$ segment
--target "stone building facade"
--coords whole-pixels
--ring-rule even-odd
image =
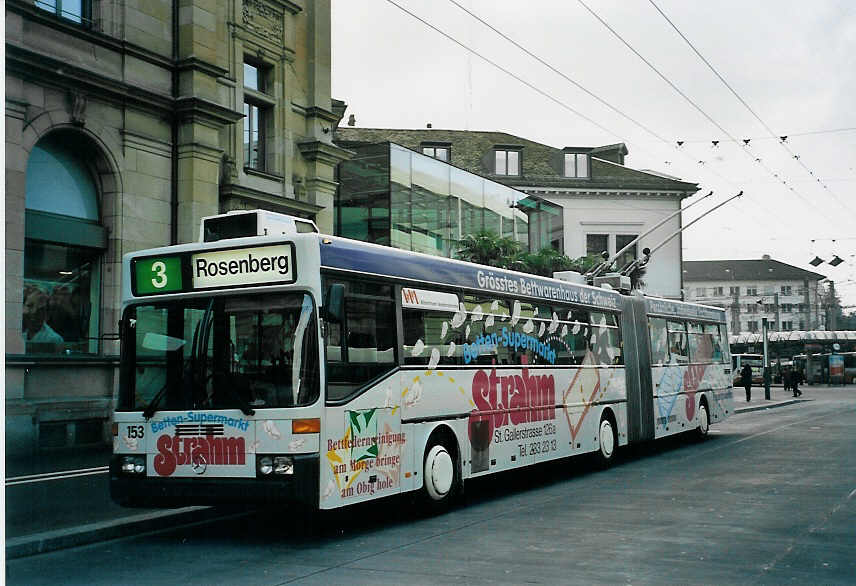
[[[336,143],[345,148],[385,141],[440,159],[458,167],[532,196],[528,200],[512,203],[529,214],[529,246],[535,250],[548,245],[573,258],[604,252],[614,253],[662,220],[681,209],[681,202],[698,191],[698,185],[654,172],[632,169],[624,164],[628,151],[624,143],[595,147],[554,147],[502,132],[431,129],[384,129],[346,126],[336,129]],[[680,299],[683,286],[681,280],[682,240],[679,233],[652,256],[644,277],[646,293]],[[653,247],[682,227],[679,212],[622,256],[618,264],[624,264],[641,255],[644,247]]]
[[[806,331],[827,329],[826,314],[823,302],[826,276],[772,259],[768,254],[759,259],[735,260],[689,261],[683,263],[684,282],[687,300],[695,302],[725,308],[730,332],[734,334],[761,332],[763,319],[767,318],[769,331]]]
[[[6,440],[10,456],[31,454],[36,449],[104,442],[109,439],[109,418],[118,381],[119,328],[121,257],[132,250],[197,240],[200,217],[234,209],[263,208],[314,219],[322,231],[332,231],[336,165],[349,154],[332,143],[332,131],[344,111],[344,104],[331,99],[330,0],[149,0],[145,2],[8,0],[5,4],[6,38],[6,182],[5,189],[6,255]]]

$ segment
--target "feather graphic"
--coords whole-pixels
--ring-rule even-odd
[[[440,357],[440,350],[434,347],[431,351],[431,355],[428,364],[428,369],[435,369],[439,363]]]
[[[411,351],[411,355],[415,357],[421,355],[425,348],[425,345],[422,339],[418,339],[414,345]]]
[[[263,429],[271,438],[276,439],[281,439],[282,435],[277,427],[276,423],[272,420],[265,420],[263,423]]]
[[[463,303],[459,303],[459,311],[454,314],[451,321],[451,325],[453,328],[457,328],[461,326],[466,319],[466,309]]]
[[[519,301],[515,300],[513,306],[511,320],[510,324],[513,328],[519,320],[521,312],[521,307]]]
[[[558,317],[556,313],[555,312],[552,314],[552,318],[548,331],[551,335],[552,334],[558,329],[559,325]]]

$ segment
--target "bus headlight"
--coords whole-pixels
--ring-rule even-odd
[[[126,474],[133,475],[141,475],[145,473],[145,461],[143,457],[137,456],[124,456],[121,461],[121,471]]]
[[[293,474],[294,469],[293,465],[293,461],[291,457],[287,456],[275,456],[273,463],[274,473],[278,475],[288,475]]]
[[[292,456],[280,455],[265,455],[257,457],[257,472],[259,476],[265,476],[278,475],[276,476],[291,475],[294,473],[294,464]]]

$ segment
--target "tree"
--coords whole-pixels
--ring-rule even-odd
[[[501,237],[490,231],[481,231],[473,235],[468,235],[459,241],[456,255],[459,259],[479,264],[549,277],[559,271],[574,271],[584,274],[592,269],[602,261],[599,255],[585,256],[573,259],[550,247],[545,247],[535,252],[524,252],[519,242],[507,237]],[[640,288],[645,286],[644,277],[646,269],[644,265],[633,270],[630,275],[632,288]]]
[[[507,268],[519,255],[521,251],[520,243],[508,237],[502,237],[490,231],[481,231],[473,235],[467,235],[458,242],[457,258],[470,262],[494,267]]]

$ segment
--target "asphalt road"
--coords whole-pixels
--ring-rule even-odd
[[[624,454],[621,462],[607,470],[596,470],[587,460],[575,460],[469,483],[466,503],[447,514],[429,519],[415,515],[407,499],[389,499],[349,509],[324,518],[325,528],[307,531],[305,519],[293,512],[272,510],[246,517],[182,528],[7,561],[8,584],[446,584],[450,583],[637,584],[856,584],[856,390],[809,388],[809,401],[779,408],[738,414],[715,428],[705,442],[665,441]]]

